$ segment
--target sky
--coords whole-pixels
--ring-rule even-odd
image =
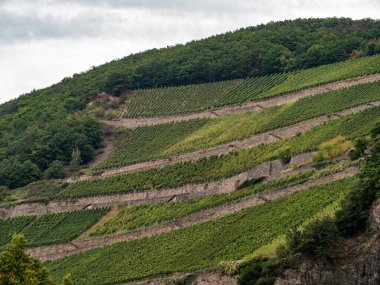
[[[43,88],[60,81],[64,77],[87,70],[94,66],[137,52],[152,48],[164,47],[242,28],[272,21],[300,18],[339,17],[350,17],[354,19],[369,18],[378,19],[380,14],[380,0],[223,0],[76,0],[0,0],[0,104],[34,89]]]

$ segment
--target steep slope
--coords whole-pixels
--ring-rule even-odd
[[[206,280],[214,278],[209,271],[221,266],[225,272],[240,276],[227,279],[242,284],[260,271],[256,284],[270,284],[292,264],[292,259],[305,253],[317,255],[328,251],[319,242],[321,238],[335,238],[355,233],[365,221],[369,204],[373,201],[378,181],[380,117],[380,58],[379,53],[380,22],[369,20],[353,21],[349,19],[308,19],[267,24],[173,47],[136,54],[98,67],[48,88],[36,91],[0,106],[0,184],[13,189],[0,186],[0,248],[8,242],[13,232],[22,232],[28,239],[28,253],[45,261],[55,276],[72,271],[75,284],[115,284],[159,278],[194,275],[203,272]],[[101,150],[102,142],[106,144],[105,153],[94,158]],[[202,284],[202,274],[194,284]]]
[[[68,270],[72,271],[78,283],[83,284],[115,284],[135,279],[139,279],[161,274],[195,270],[208,267],[215,266],[222,260],[240,259],[248,253],[252,252],[287,231],[292,225],[296,225],[318,213],[335,201],[342,199],[347,192],[354,187],[353,178],[335,182],[305,191],[267,203],[212,221],[152,237],[116,244],[100,249],[95,249],[47,264],[55,275]]]
[[[86,104],[93,100],[99,92],[105,91],[116,96],[128,89],[200,83],[278,73],[322,65],[367,55],[378,53],[379,22],[371,20],[354,21],[343,19],[314,19],[286,21],[248,28],[198,41],[158,50],[153,50],[129,56],[92,69],[81,74],[76,74],[51,87],[35,91],[0,106],[0,184],[15,188],[39,179],[44,175],[57,178],[62,176],[62,171],[55,171],[62,163],[68,165],[73,159],[71,154],[81,157],[74,160],[86,163],[92,159],[97,149],[101,147],[101,129],[96,121],[80,112],[86,108]],[[74,173],[77,167],[72,167]]]

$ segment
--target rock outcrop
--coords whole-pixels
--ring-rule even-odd
[[[317,261],[313,260],[308,260],[303,262],[299,269],[287,269],[284,274],[276,280],[275,285],[319,285],[324,284],[328,285],[333,284],[362,285],[380,285],[380,200],[377,200],[373,205],[370,216],[368,226],[373,233],[370,237],[364,235],[345,242],[345,253],[340,257],[333,264],[322,260]]]

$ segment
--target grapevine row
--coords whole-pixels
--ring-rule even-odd
[[[155,169],[129,174],[96,180],[92,180],[73,183],[62,189],[57,195],[61,199],[102,195],[107,195],[120,193],[141,192],[153,189],[159,189],[177,187],[193,183],[199,183],[217,180],[237,174],[249,169],[256,165],[266,161],[277,159],[286,153],[290,153],[292,156],[317,149],[320,144],[341,135],[349,139],[353,139],[366,134],[380,121],[380,108],[372,108],[359,113],[326,123],[291,139],[283,140],[272,144],[264,145],[250,149],[232,153],[218,157],[214,156],[207,159],[202,159],[195,162],[188,162],[171,165],[160,169]]]
[[[134,91],[131,98],[127,103],[124,116],[129,118],[148,117],[196,112],[213,109],[228,105],[234,105],[249,101],[277,96],[311,87],[336,81],[343,80],[380,72],[380,55],[366,57],[293,72],[253,78],[232,80],[202,84],[160,88],[144,89]]]
[[[244,139],[256,134],[287,126],[316,117],[324,115],[330,115],[336,112],[373,101],[380,100],[380,82],[363,84],[344,89],[333,91],[301,99],[293,103],[253,112],[249,112],[211,119],[200,119],[143,127],[120,134],[118,139],[119,143],[110,157],[96,167],[97,171],[129,165],[135,163],[172,156],[178,154],[208,148],[231,141]]]

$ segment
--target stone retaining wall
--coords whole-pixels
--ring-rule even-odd
[[[256,166],[249,170],[229,178],[207,183],[195,184],[191,184],[176,188],[124,194],[73,199],[57,201],[52,201],[45,203],[30,203],[17,205],[7,209],[0,209],[0,217],[6,218],[29,215],[40,215],[52,212],[60,212],[69,211],[92,208],[98,208],[123,204],[136,204],[159,203],[170,201],[174,199],[179,200],[202,197],[208,195],[212,195],[231,192],[241,185],[245,181],[260,177],[268,177],[281,175],[283,171],[288,170],[295,162],[299,165],[304,165],[308,164],[312,161],[313,153],[306,153],[293,157],[289,164],[283,164],[279,161],[266,162]],[[285,175],[291,174],[291,171]]]
[[[275,191],[266,192],[257,194],[234,203],[225,204],[187,216],[178,220],[164,224],[125,233],[108,236],[92,238],[87,240],[77,241],[68,244],[54,245],[28,249],[28,251],[33,257],[38,258],[44,261],[58,259],[66,256],[96,248],[120,242],[133,240],[169,232],[176,229],[187,227],[241,211],[242,210],[248,208],[304,190],[314,186],[320,185],[352,176],[358,173],[359,169],[356,167],[351,167],[341,172],[334,174],[315,180],[309,181],[305,183]]]
[[[68,182],[72,182],[99,179],[106,177],[114,176],[146,170],[154,168],[160,168],[180,162],[191,161],[196,161],[203,158],[225,154],[236,151],[253,148],[263,144],[269,144],[283,139],[287,139],[310,130],[315,127],[330,121],[338,119],[341,117],[357,113],[364,110],[380,106],[380,101],[376,101],[369,104],[365,104],[342,111],[330,116],[323,116],[315,118],[295,124],[294,125],[258,134],[244,140],[234,141],[216,146],[211,148],[201,150],[178,155],[168,158],[144,162],[118,168],[106,170],[101,175],[97,176],[84,175],[79,177],[72,177],[66,180]]]

